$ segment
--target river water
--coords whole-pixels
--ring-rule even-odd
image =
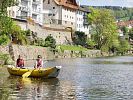
[[[65,59],[61,59],[50,61],[49,61],[44,65],[47,66],[52,66],[59,65],[63,66],[58,77],[59,78],[49,79],[37,79],[33,78],[21,79],[21,77],[11,76],[8,73],[5,68],[0,68],[0,100],[133,100],[133,56],[122,56],[121,57],[117,57],[95,58],[85,58]]]

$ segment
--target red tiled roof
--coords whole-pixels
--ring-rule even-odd
[[[59,5],[73,9],[78,9],[78,4],[77,6],[76,0],[54,0],[57,5]]]
[[[126,26],[130,25],[133,26],[133,20],[129,21],[121,21],[116,24],[119,26]]]

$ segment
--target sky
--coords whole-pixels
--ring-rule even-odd
[[[81,2],[79,3],[83,5],[97,6],[115,6],[128,7],[133,7],[133,0],[76,0]]]

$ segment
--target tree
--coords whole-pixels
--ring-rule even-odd
[[[94,48],[96,45],[95,41],[90,39],[87,40],[87,44],[90,48]]]
[[[133,28],[129,30],[129,38],[133,40]]]
[[[85,46],[86,45],[87,37],[84,32],[82,32],[76,31],[75,33],[75,37],[73,42],[77,45]]]
[[[12,21],[9,17],[5,16],[5,17],[0,16],[0,37],[2,38],[3,35],[5,37],[6,35],[6,40],[8,40],[4,42],[4,44],[9,42],[11,41],[7,41],[11,39],[11,34],[10,33],[13,21],[12,23]],[[3,44],[2,42],[1,44]]]
[[[97,46],[97,49],[101,49],[103,51],[108,51],[113,47],[119,44],[118,40],[118,36],[117,27],[114,16],[112,16],[112,12],[110,10],[104,9],[100,10],[98,9],[90,8],[91,12],[92,13],[88,14],[88,19],[92,27],[92,31],[93,33],[91,34],[94,34],[94,38],[93,38]]]
[[[13,22],[12,19],[7,16],[7,7],[13,6],[17,4],[17,1],[15,0],[0,0],[0,37],[1,41],[2,39],[6,40],[3,42],[2,40],[0,44],[4,44],[9,42],[9,39],[11,39],[10,32]]]
[[[11,34],[13,42],[14,42],[21,45],[29,44],[28,37],[27,39],[26,33],[27,35],[26,31],[21,30],[21,27],[19,26],[14,22],[13,22],[11,27],[10,32],[7,33]]]
[[[8,44],[10,40],[9,37],[4,34],[2,35],[0,35],[0,45],[4,45]]]
[[[118,52],[122,54],[123,56],[125,53],[126,52],[130,49],[130,46],[127,40],[120,39],[120,44],[118,48]]]
[[[121,28],[121,32],[122,30],[125,36],[128,32],[128,28],[124,26]]]
[[[45,41],[45,45],[46,47],[50,47],[55,49],[56,47],[56,41],[53,37],[49,35],[49,36],[46,37]]]
[[[5,15],[3,16],[7,15],[7,7],[9,7],[14,6],[18,4],[18,1],[16,0],[0,0],[0,15]]]

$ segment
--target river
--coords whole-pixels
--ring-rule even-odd
[[[65,59],[61,59],[50,61],[49,61],[44,65],[47,66],[51,66],[60,65],[63,67],[62,68],[58,77],[59,78],[47,79],[38,79],[32,78],[22,79],[21,77],[11,76],[8,73],[5,68],[0,68],[0,100],[133,100],[133,56],[122,56],[118,57],[114,57],[96,58],[83,58]]]

